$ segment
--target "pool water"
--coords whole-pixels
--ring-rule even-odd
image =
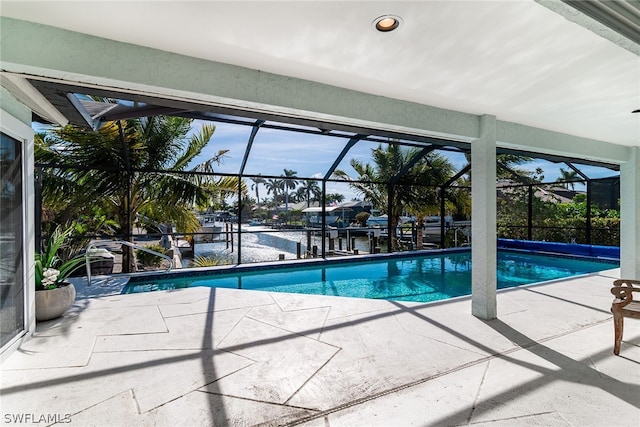
[[[199,286],[324,295],[403,301],[428,302],[471,294],[471,253],[467,251],[407,258],[388,258],[360,262],[338,263],[334,265],[291,267],[286,266],[264,270],[249,270],[231,273],[186,276],[176,273],[170,276],[132,278],[122,293],[135,293],[159,290],[169,290]],[[506,288],[585,274],[618,267],[618,262],[542,255],[505,251],[498,251],[497,279],[498,289]]]

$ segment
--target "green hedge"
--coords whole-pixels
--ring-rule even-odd
[[[532,228],[532,240],[568,243],[573,242],[583,244],[587,243],[586,228],[586,220],[583,218],[547,218],[540,221],[535,221]],[[591,244],[595,245],[614,246],[619,246],[620,242],[620,218],[597,217],[591,219]],[[519,221],[517,223],[502,221],[498,221],[497,226],[497,233],[499,238],[516,239],[528,239],[528,233],[526,221]]]

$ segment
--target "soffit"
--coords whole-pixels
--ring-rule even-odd
[[[3,1],[1,14],[7,16],[124,42],[332,85],[378,95],[474,114],[491,114],[502,120],[619,144],[640,146],[640,114],[630,114],[640,107],[640,57],[532,0],[508,1],[419,1],[409,2],[361,1],[235,2],[203,1],[170,2],[140,1],[117,2]],[[389,13],[401,16],[404,23],[393,33],[378,33],[372,27],[373,18]]]

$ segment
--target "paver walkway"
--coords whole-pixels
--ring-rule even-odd
[[[600,274],[498,292],[499,319],[485,322],[470,315],[470,300],[466,298],[429,304],[397,302],[239,290],[199,288],[114,296],[111,288],[96,283],[90,288],[79,286],[76,306],[61,319],[40,323],[33,337],[1,365],[0,402],[3,424],[16,424],[17,416],[41,422],[44,417],[72,426],[190,426],[306,425],[311,426],[456,426],[460,425],[631,426],[640,426],[640,322],[628,319],[620,357],[612,355],[613,335],[609,289],[619,270],[610,270]]]

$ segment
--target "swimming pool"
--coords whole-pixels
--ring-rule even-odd
[[[276,268],[262,269],[248,268],[206,273],[198,272],[184,274],[178,273],[153,276],[133,277],[123,290],[123,294],[186,288],[199,286],[324,295],[403,301],[428,302],[471,294],[471,254],[468,250],[413,257],[383,257],[368,261],[334,262],[302,266],[281,265]],[[569,257],[547,256],[530,253],[522,253],[502,250],[498,252],[497,280],[499,289],[585,274],[618,267],[618,261],[594,260]]]

